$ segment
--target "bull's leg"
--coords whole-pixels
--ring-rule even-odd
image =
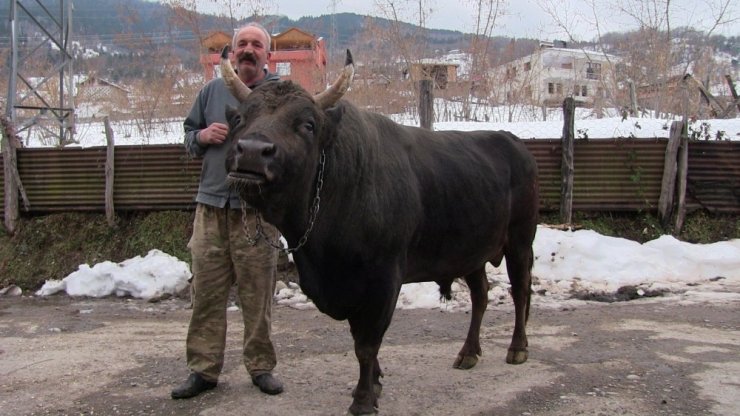
[[[379,398],[382,392],[382,383],[380,383],[380,378],[384,376],[379,363],[378,359],[376,357],[375,364],[373,372],[373,389],[377,397]],[[356,389],[353,389],[352,395],[355,396]]]
[[[505,254],[508,274],[511,285],[511,292],[515,308],[515,325],[511,343],[507,352],[506,362],[510,364],[520,364],[525,362],[528,358],[526,328],[529,312],[531,293],[531,269],[533,262],[533,252],[531,247],[531,243],[527,246],[521,246],[517,249],[509,249]]]
[[[469,288],[470,292],[472,307],[470,324],[466,340],[453,365],[454,368],[463,369],[469,369],[475,366],[478,361],[478,357],[482,354],[479,337],[482,320],[484,314],[488,303],[488,290],[489,286],[485,272],[485,267],[483,267],[465,276],[465,280]]]
[[[377,413],[378,399],[382,387],[379,381],[382,374],[377,356],[385,332],[391,321],[400,287],[388,287],[384,290],[378,287],[374,287],[372,293],[368,293],[366,307],[359,311],[348,319],[355,346],[355,351],[359,365],[360,372],[358,382],[353,393],[353,402],[348,411],[353,415],[368,415]]]
[[[353,393],[353,402],[348,411],[353,415],[371,415],[376,413],[378,396],[375,391],[373,376],[375,372],[375,364],[377,361],[377,354],[380,346],[380,342],[368,344],[358,342],[355,336],[355,352],[358,360],[360,372],[358,381]],[[353,337],[356,331],[354,329],[356,326],[351,324]]]

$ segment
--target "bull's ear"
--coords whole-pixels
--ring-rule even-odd
[[[341,121],[344,114],[345,110],[344,106],[340,104],[333,107],[327,109],[325,112],[327,118],[327,122],[325,126],[325,132],[326,133],[322,134],[324,142],[323,142],[326,147],[330,147],[334,142],[337,138],[338,126]]]
[[[227,105],[225,110],[226,114],[226,118],[229,125],[232,126],[237,125],[240,118],[240,116],[238,110],[238,109],[230,105]]]
[[[341,120],[344,113],[344,107],[340,105],[337,105],[326,110],[326,113],[330,120],[335,124],[339,124]]]

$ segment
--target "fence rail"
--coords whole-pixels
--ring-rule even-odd
[[[667,139],[600,139],[596,140],[576,140],[574,148],[574,172],[573,211],[656,211],[660,190]],[[21,148],[17,151],[18,170],[30,203],[28,214],[41,214],[65,211],[105,211],[105,177],[106,147],[51,149]],[[186,155],[183,145],[149,145],[145,146],[115,146],[115,177],[112,200],[117,211],[193,209],[201,162]],[[719,141],[715,142],[689,142],[687,209],[704,208],[712,212],[740,213],[740,142]],[[559,210],[561,182],[561,139],[545,140],[523,140],[538,161],[542,211]]]

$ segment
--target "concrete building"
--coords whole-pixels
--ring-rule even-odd
[[[497,67],[489,75],[489,83],[492,87],[492,94],[499,103],[522,103],[546,106],[560,106],[565,97],[572,96],[578,105],[589,106],[597,105],[615,95],[615,84],[614,71],[618,58],[600,52],[567,48],[564,42],[555,43],[541,43],[539,49],[532,54]]]

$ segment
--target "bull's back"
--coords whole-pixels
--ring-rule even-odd
[[[531,154],[515,136],[507,132],[478,131],[474,132],[451,132],[438,132],[426,139],[421,138],[419,147],[410,158],[421,190],[423,213],[408,252],[408,281],[422,281],[456,277],[469,273],[486,262],[501,256],[509,227],[512,223],[536,221],[537,189],[536,181],[537,175],[536,164]]]

